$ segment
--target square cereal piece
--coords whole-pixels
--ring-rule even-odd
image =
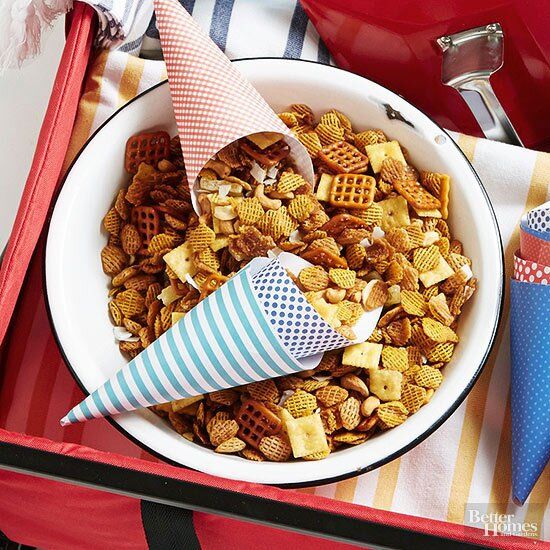
[[[343,365],[365,368],[378,368],[383,346],[382,344],[368,342],[364,342],[346,347],[343,354],[342,361]]]
[[[395,370],[372,369],[372,367],[369,371],[369,388],[370,392],[378,397],[382,401],[390,401],[399,400],[401,397],[402,373]]]
[[[290,441],[294,457],[298,458],[315,453],[321,452],[325,452],[329,449],[320,414],[315,414],[293,419],[291,419],[285,414],[285,428]]]
[[[388,142],[364,146],[374,173],[379,173],[381,170],[383,161],[387,158],[392,158],[401,161],[406,167],[407,163],[403,155],[402,151],[398,142],[396,140]]]
[[[316,197],[319,201],[328,202],[330,198],[330,194],[332,185],[332,181],[334,176],[329,174],[323,173],[318,183],[316,191]]]
[[[192,277],[196,272],[196,268],[193,261],[193,250],[189,242],[186,242],[175,248],[163,256],[163,258],[166,263],[174,272],[182,282],[186,282],[186,275],[188,274]]]
[[[446,279],[454,274],[453,270],[442,256],[440,256],[438,264],[432,269],[426,272],[420,273],[419,278],[425,287],[429,287],[442,281]]]
[[[382,352],[382,362],[385,369],[390,370],[395,370],[399,372],[403,372],[407,370],[409,366],[408,355],[407,349],[403,347],[399,347],[385,346]]]
[[[382,210],[382,219],[379,226],[386,232],[393,228],[404,227],[410,225],[410,220],[407,201],[401,196],[396,196],[376,203]]]

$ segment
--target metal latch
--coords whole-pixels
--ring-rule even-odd
[[[493,23],[488,25],[441,37],[436,40],[443,53],[442,78],[443,83],[454,88],[462,95],[478,122],[485,136],[489,139],[521,146],[523,145],[511,122],[497,98],[490,83],[490,76],[503,66],[503,45],[504,35],[500,23]]]

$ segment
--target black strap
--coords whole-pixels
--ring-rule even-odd
[[[141,500],[141,510],[142,522],[148,546],[150,550],[177,550],[181,549],[190,550],[200,550],[200,545],[194,528],[193,519],[193,512],[183,508],[174,507],[149,501]]]

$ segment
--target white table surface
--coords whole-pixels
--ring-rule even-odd
[[[0,164],[1,168],[0,183],[0,253],[7,241],[17,210],[22,191],[28,174],[35,148],[38,135],[49,97],[64,43],[64,21],[61,17],[46,34],[42,44],[42,52],[37,58],[26,62],[22,69],[11,69],[0,76]]]

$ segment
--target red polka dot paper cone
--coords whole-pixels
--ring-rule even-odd
[[[242,137],[261,132],[275,132],[283,135],[298,170],[309,182],[313,182],[313,166],[306,150],[255,89],[176,0],[155,0],[154,5],[163,53],[166,64],[171,95],[189,184],[193,186],[197,176],[208,160],[224,147]]]

